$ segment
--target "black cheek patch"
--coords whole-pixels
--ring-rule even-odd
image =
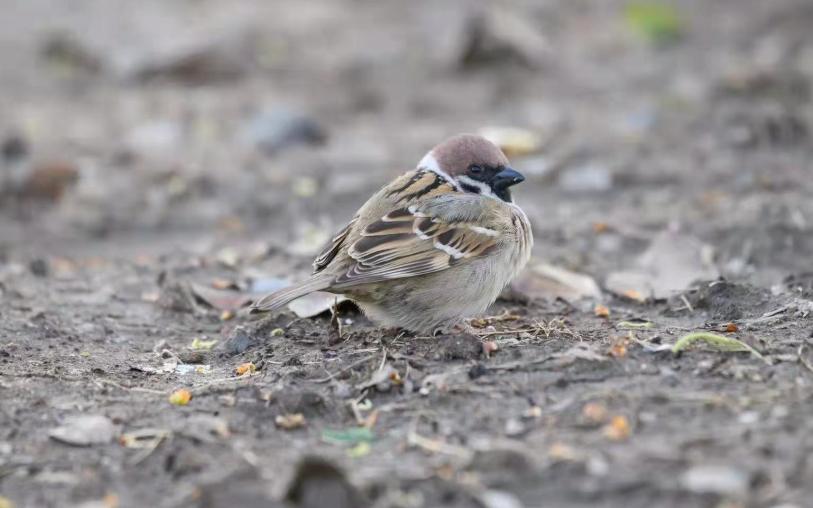
[[[512,199],[511,194],[508,188],[499,189],[493,189],[492,187],[492,190],[495,194],[497,197],[506,202],[512,202]]]
[[[464,191],[479,194],[482,190],[478,187],[474,186],[461,182],[460,181],[460,186]]]

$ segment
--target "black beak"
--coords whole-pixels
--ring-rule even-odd
[[[492,188],[498,191],[520,183],[524,181],[525,177],[515,170],[509,167],[508,166],[494,176],[491,184]]]

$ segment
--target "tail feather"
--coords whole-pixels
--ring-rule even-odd
[[[270,312],[280,308],[292,301],[315,291],[326,289],[329,285],[329,281],[321,277],[315,277],[301,283],[291,286],[282,289],[264,296],[252,305],[249,310],[250,314]]]

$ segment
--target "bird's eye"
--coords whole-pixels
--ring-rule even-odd
[[[477,165],[471,165],[469,168],[469,173],[473,175],[478,175],[483,173],[483,169],[481,166]]]

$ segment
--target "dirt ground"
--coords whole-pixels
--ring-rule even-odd
[[[322,0],[304,2],[28,0],[5,3],[0,25],[0,507],[270,506],[481,507],[813,507],[813,104],[813,3],[801,0],[685,0],[668,5],[614,1],[465,2]],[[453,133],[514,126],[531,137],[530,147],[513,146],[512,164],[528,177],[514,195],[531,219],[536,241],[532,266],[476,326],[477,334],[427,338],[378,329],[347,303],[311,318],[285,312],[262,321],[247,321],[239,308],[259,293],[307,275],[313,253],[375,189],[414,165],[432,145]],[[714,332],[726,343],[700,342],[673,354],[677,340],[694,331]],[[169,395],[185,388],[192,396],[186,405],[169,403]]]

